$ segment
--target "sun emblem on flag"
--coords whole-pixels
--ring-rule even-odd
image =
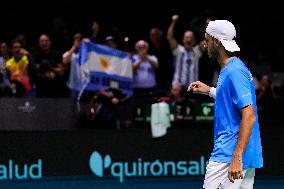
[[[100,64],[102,69],[104,70],[108,70],[109,69],[109,65],[108,60],[104,58],[100,58]]]

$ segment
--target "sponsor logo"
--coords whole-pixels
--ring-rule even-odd
[[[205,105],[202,109],[203,114],[206,116],[208,116],[210,114],[211,110],[211,108],[206,106]]]
[[[36,163],[32,164],[18,164],[13,161],[14,160],[9,160],[7,164],[4,164],[0,163],[0,180],[20,179],[22,180],[25,179],[38,179],[42,178],[42,160],[40,159],[38,159]]]
[[[246,97],[251,96],[251,92],[249,92],[247,93],[242,95],[242,98]]]
[[[26,101],[24,104],[24,105],[18,107],[19,110],[26,113],[30,113],[34,111],[36,108],[36,106],[32,106],[29,101]]]
[[[139,158],[135,161],[131,162],[127,162],[117,161],[113,162],[109,154],[104,156],[97,151],[94,151],[91,155],[89,161],[89,165],[91,170],[96,176],[100,177],[104,177],[105,173],[109,173],[106,175],[110,175],[118,178],[121,183],[128,177],[157,177],[166,176],[164,177],[171,176],[193,176],[204,175],[207,162],[206,163],[203,155],[198,161],[191,160],[193,161],[163,161],[159,160],[151,161],[145,161],[141,158]]]

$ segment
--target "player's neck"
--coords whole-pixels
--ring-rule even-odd
[[[219,54],[218,61],[222,69],[223,68],[227,65],[227,63],[234,57],[229,56],[224,52],[220,52]]]

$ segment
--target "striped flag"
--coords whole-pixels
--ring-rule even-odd
[[[127,52],[125,52],[102,45],[96,44],[91,43],[81,42],[79,59],[77,68],[80,71],[74,72],[79,75],[75,77],[77,77],[79,81],[76,87],[77,90],[82,90],[83,87],[85,91],[86,90],[97,90],[102,88],[109,87],[119,89],[129,95],[133,94],[132,86],[133,80],[133,74],[131,60]]]

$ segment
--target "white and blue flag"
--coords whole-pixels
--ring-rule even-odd
[[[91,43],[81,42],[78,65],[76,66],[78,70],[75,72],[76,74],[77,84],[76,89],[81,91],[84,87],[84,90],[96,90],[107,87],[116,88],[121,90],[127,94],[132,96],[133,90],[132,91],[133,76],[132,65],[128,53],[102,45],[96,44]]]

